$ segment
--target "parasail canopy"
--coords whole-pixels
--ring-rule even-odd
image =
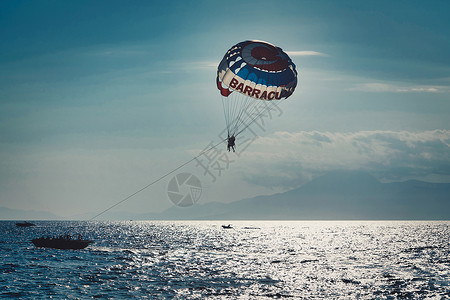
[[[249,40],[237,44],[229,49],[218,66],[216,83],[222,97],[223,108],[229,136],[236,136],[252,122],[265,110],[270,109],[270,103],[273,100],[280,100],[288,98],[295,90],[297,83],[297,72],[294,64],[287,54],[280,48],[266,42]]]

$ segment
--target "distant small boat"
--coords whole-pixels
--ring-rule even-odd
[[[32,242],[36,247],[52,248],[57,249],[71,249],[76,250],[85,248],[93,242],[92,240],[83,240],[79,235],[77,239],[73,239],[69,234],[64,236],[56,237],[42,237],[33,239]]]
[[[232,228],[231,224],[227,225],[222,225],[222,228],[225,229],[232,229],[233,227]]]
[[[26,221],[24,222],[20,222],[16,223],[16,226],[21,227],[26,227],[37,226],[34,224]]]

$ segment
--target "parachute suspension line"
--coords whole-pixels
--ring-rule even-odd
[[[227,132],[228,136],[232,136],[233,134],[233,127],[234,117],[238,108],[238,98],[239,93],[233,91],[228,97],[222,96],[222,102],[224,109],[225,119],[227,127]],[[233,78],[237,76],[234,74]]]
[[[236,109],[236,101],[238,94],[234,92],[235,93],[231,94],[231,98],[229,100],[229,122],[227,126],[230,128],[230,135],[232,135],[232,125],[234,116]]]
[[[222,103],[224,115],[225,121],[226,122],[228,137],[230,134],[229,120],[228,113],[228,105],[225,105],[224,101],[229,101],[229,100],[222,96]]]
[[[228,100],[229,108],[229,117],[227,125],[228,129],[229,127],[229,131],[228,135],[231,136],[233,135],[233,129],[232,124],[234,120],[234,116],[236,109],[236,104],[238,93],[234,92],[230,95],[230,96]]]
[[[228,102],[228,119],[227,121],[228,135],[231,136],[233,135],[233,127],[234,115],[237,108],[236,107],[237,98],[236,98],[238,94],[234,92],[233,92],[226,101]]]
[[[241,99],[241,94],[237,92],[233,92],[228,100],[229,107],[229,111],[227,127],[229,128],[229,134],[230,136],[234,135],[234,126],[236,114],[239,112]]]
[[[223,142],[228,139],[223,139],[225,140],[222,140],[218,143],[205,150],[202,151],[197,155],[191,159],[185,162],[174,169],[168,172],[152,182],[143,187],[135,192],[124,198],[118,202],[104,210],[88,220],[89,221],[90,221],[94,219],[107,212],[113,208],[124,202],[141,192],[158,182],[175,172],[193,161],[205,153],[215,148],[219,145],[223,143]]]
[[[253,100],[239,92],[233,90],[232,94],[227,97],[223,96],[222,98],[223,104],[226,100],[225,108],[226,112],[226,116],[227,132],[229,136],[236,136],[236,132],[237,132],[242,122],[242,115],[248,111],[249,107],[254,106]],[[233,74],[233,78],[238,76],[237,74]]]
[[[256,105],[255,99],[253,99],[241,93],[236,92],[233,94],[237,94],[233,98],[234,105],[231,117],[229,121],[231,126],[231,135],[236,136],[239,129],[243,122],[243,114],[249,115],[249,110],[252,110],[252,107]],[[238,76],[234,73],[234,77]],[[248,77],[244,79],[245,81]]]
[[[243,95],[239,93],[235,98],[236,110],[234,111],[232,123],[232,133],[235,137],[236,136],[236,132],[238,128],[240,121],[240,117],[241,115],[247,107],[249,102],[250,102],[248,98]]]
[[[255,118],[250,119],[250,122],[243,128],[238,132],[235,134],[237,135],[241,133],[246,130],[249,126],[257,120],[265,111],[261,111],[261,112],[254,117]],[[277,100],[280,104],[281,103],[283,102],[287,99],[283,98],[285,99]],[[267,101],[269,102],[273,101],[272,99],[271,101]],[[274,103],[273,105],[275,105]]]
[[[242,109],[237,117],[236,130],[235,128],[236,133],[242,125],[245,125],[260,103],[258,99],[251,98],[244,95],[243,96],[245,102]],[[250,74],[248,74],[244,81],[248,81],[249,79]],[[256,87],[257,83],[253,83],[255,84],[252,84],[254,89]]]
[[[239,128],[242,124],[244,120],[243,115],[248,114],[251,109],[251,107],[255,105],[255,100],[251,98],[249,98],[241,94],[241,97],[239,110],[236,116],[235,115],[235,120],[234,129],[233,129],[235,136]]]
[[[223,96],[222,99],[223,106],[224,108],[224,112],[226,116],[225,119],[227,127],[227,131],[229,137],[233,135],[235,118],[236,114],[239,112],[240,106],[239,107],[240,101],[240,93],[236,92],[232,92],[228,97]]]
[[[261,117],[264,113],[269,112],[272,110],[273,106],[274,106],[278,105],[274,103],[280,103],[287,99],[283,98],[279,100],[260,100],[260,99],[255,101],[255,105],[253,106],[251,111],[246,114],[247,118],[243,120],[244,125],[245,124],[249,122],[251,122],[248,124],[251,124]],[[267,77],[270,76],[268,72]],[[277,73],[276,78],[278,78],[278,74]]]
[[[260,109],[259,108],[266,102],[263,100],[254,99],[250,98],[247,98],[248,105],[243,109],[238,117],[238,120],[239,124],[237,124],[237,126],[236,130],[243,124],[245,125],[250,118],[255,114],[253,113],[260,111]]]
[[[239,113],[235,116],[233,132],[235,136],[242,132],[243,130],[238,131],[241,126],[247,124],[246,128],[254,122],[265,112],[269,110],[270,106],[269,102],[276,100],[266,100],[254,99],[246,96],[240,93],[241,97],[240,101],[241,105],[239,111]],[[266,80],[267,82],[270,75],[268,72],[266,76]],[[257,85],[255,82],[253,89]],[[249,123],[247,122],[252,121]],[[247,80],[247,78],[244,79]]]
[[[259,103],[257,102],[260,100],[256,100],[252,98],[245,98],[245,104],[237,117],[235,132],[237,132],[242,125],[245,125],[250,116],[252,115],[255,109],[255,107],[257,107]]]
[[[265,113],[269,110],[271,103],[266,103],[272,101],[256,100],[257,101],[261,101],[261,103],[258,103],[252,106],[252,108],[246,113],[245,118],[242,119],[241,123],[246,126],[244,128],[246,129],[258,119]],[[243,131],[240,127],[238,134],[242,132]]]
[[[244,110],[247,103],[248,99],[247,97],[240,93],[237,93],[234,100],[234,109],[231,122],[232,122],[232,135],[236,136],[237,125],[238,127],[239,117],[240,113]]]

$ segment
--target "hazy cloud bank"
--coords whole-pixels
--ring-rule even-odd
[[[370,172],[382,180],[401,180],[413,178],[440,181],[450,181],[450,130],[435,130],[418,132],[398,131],[364,131],[349,133],[341,133],[310,131],[292,132],[277,132],[269,136],[259,138],[245,154],[246,159],[250,163],[243,166],[246,180],[254,184],[277,188],[290,188],[299,185],[315,176],[334,170],[362,170]]]
[[[448,86],[426,85],[413,85],[411,84],[397,85],[385,83],[365,83],[363,84],[359,84],[349,90],[369,92],[378,92],[401,93],[444,93],[449,92]]]

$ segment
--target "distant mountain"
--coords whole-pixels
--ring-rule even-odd
[[[450,220],[450,183],[430,183],[412,180],[404,182],[382,183],[367,173],[354,171],[341,171],[328,173],[296,189],[287,192],[266,196],[260,196],[233,202],[228,204],[218,203],[208,203],[187,208],[173,207],[159,214],[141,215],[145,219],[221,219],[226,220],[239,219],[324,220],[363,220],[367,219],[374,220],[399,219],[404,220]]]
[[[258,220],[426,220],[450,220],[450,183],[430,183],[412,180],[403,182],[382,183],[366,172],[336,171],[322,176],[298,188],[282,193],[245,199],[229,203],[210,202],[183,208],[174,206],[160,213],[143,213],[109,212],[96,219],[125,220]],[[0,207],[0,219],[7,220],[27,220],[62,219],[48,212],[16,210]],[[72,216],[64,219],[88,220],[97,213],[88,213],[83,215]]]
[[[54,220],[61,219],[60,217],[54,214],[49,212],[29,210],[24,210],[12,209],[4,207],[0,207],[0,220]]]

